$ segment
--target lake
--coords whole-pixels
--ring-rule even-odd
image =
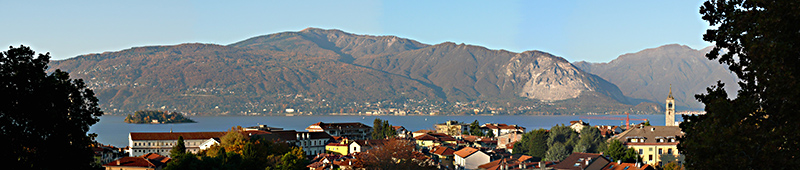
[[[448,120],[453,120],[470,123],[477,119],[481,124],[488,123],[496,123],[513,124],[525,127],[527,131],[540,128],[548,129],[555,125],[562,124],[569,125],[569,121],[578,120],[580,116],[266,116],[206,116],[190,117],[198,123],[170,124],[130,124],[122,122],[126,116],[101,116],[99,122],[90,128],[89,133],[98,133],[97,141],[104,144],[109,144],[119,147],[124,147],[128,145],[128,132],[170,132],[193,132],[226,131],[232,127],[237,126],[247,127],[260,124],[292,130],[302,131],[311,124],[318,122],[334,123],[349,122],[361,122],[371,127],[375,118],[386,120],[394,126],[402,126],[411,131],[426,129],[434,129],[434,124],[443,123]],[[650,120],[652,125],[664,126],[665,115],[631,115],[631,118],[644,119]],[[624,125],[624,120],[581,119],[593,125]],[[611,117],[625,118],[625,115],[615,115]],[[682,121],[681,116],[676,116],[676,121]],[[631,121],[631,123],[639,123],[642,121]]]

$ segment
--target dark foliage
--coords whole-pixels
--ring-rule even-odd
[[[534,161],[538,161],[542,160],[545,156],[548,149],[547,140],[549,136],[546,129],[537,129],[523,134],[522,139],[515,143],[513,151],[514,154],[523,154],[528,155],[533,157]]]
[[[0,149],[0,162],[3,162],[4,169],[60,169],[66,167],[73,169],[90,169],[94,160],[92,151],[89,147],[94,139],[87,134],[89,127],[99,121],[98,117],[103,114],[98,105],[92,90],[88,89],[81,79],[71,79],[68,73],[58,70],[47,75],[46,71],[50,56],[47,54],[35,56],[35,52],[28,47],[21,46],[17,48],[12,47],[0,55],[0,101],[0,137],[5,141]]]
[[[149,110],[144,110],[140,111],[136,111],[133,115],[128,114],[124,120],[127,123],[135,123],[140,124],[151,123],[155,123],[154,120],[158,123],[193,123],[196,122],[188,118],[184,117],[182,113],[174,112],[163,111]]]
[[[374,121],[372,134],[372,138],[375,139],[385,139],[396,136],[396,131],[392,126],[392,125],[388,123],[388,120],[382,120],[378,118],[377,117]]]
[[[703,39],[713,43],[717,46],[706,55],[709,59],[717,59],[739,77],[739,90],[736,99],[727,99],[728,94],[723,90],[725,84],[720,83],[707,89],[705,94],[696,95],[697,99],[706,105],[704,115],[684,117],[685,122],[680,125],[686,135],[680,139],[679,150],[685,156],[685,165],[687,169],[795,169],[800,166],[800,133],[796,133],[800,126],[800,115],[797,108],[800,104],[800,76],[800,42],[800,1],[742,0],[726,1],[714,0],[705,2],[700,9],[703,19],[716,28],[707,31]]]

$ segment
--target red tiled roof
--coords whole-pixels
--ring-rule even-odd
[[[463,158],[465,158],[469,156],[478,151],[479,151],[478,149],[470,147],[465,147],[458,151],[454,152],[454,154],[459,156]]]
[[[428,130],[422,129],[424,130],[419,130],[412,133],[434,133],[437,131],[433,130]]]
[[[450,156],[454,154],[455,150],[452,149],[448,147],[438,146],[437,146],[433,148],[431,152],[438,155],[446,156]]]
[[[437,138],[429,134],[425,134],[421,135],[414,137],[414,139],[419,140],[436,140]]]
[[[103,165],[104,167],[109,166],[119,166],[138,167],[156,167],[156,165],[152,163],[145,158],[141,157],[124,157],[119,159]]]
[[[525,128],[514,125],[500,124],[490,124],[488,123],[483,125],[484,128],[493,129],[525,129]]]
[[[600,154],[587,153],[575,152],[571,154],[566,158],[559,163],[554,166],[557,169],[581,169],[585,168],[590,164],[591,164],[600,159],[607,159]],[[585,162],[590,159],[592,160],[587,164]],[[582,159],[585,161],[580,161]],[[577,164],[579,166],[574,166]]]
[[[201,139],[218,138],[225,135],[228,132],[130,132],[130,139],[133,140],[177,140],[181,135],[184,140],[197,139]]]
[[[333,143],[330,143],[325,146],[348,146],[348,144]]]
[[[617,164],[616,162],[612,162],[601,169],[603,170],[652,170],[655,168],[651,166],[647,164],[640,165],[642,166],[640,167],[636,167],[636,164],[632,163],[625,163]]]
[[[151,161],[155,164],[157,164],[154,162],[158,162],[164,165],[165,165],[172,159],[168,157],[167,157],[154,153],[150,153],[140,156],[141,157],[147,159]]]

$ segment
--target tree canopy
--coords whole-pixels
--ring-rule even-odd
[[[547,130],[543,129],[537,129],[523,134],[522,138],[514,144],[513,154],[523,154],[528,155],[533,157],[533,161],[537,161],[542,160],[545,156],[546,152],[548,148],[547,142],[548,136]]]
[[[373,127],[372,136],[373,139],[384,139],[395,136],[396,132],[392,125],[388,123],[388,120],[384,120],[377,118],[376,118],[373,123]]]
[[[680,140],[679,149],[681,153],[686,155],[686,169],[790,169],[800,166],[800,143],[800,133],[795,132],[800,128],[800,116],[797,108],[800,104],[800,76],[800,49],[800,2],[796,1],[737,0],[730,1],[719,0],[712,0],[704,3],[700,8],[702,19],[708,21],[712,29],[708,29],[702,40],[714,43],[715,47],[705,56],[726,65],[739,79],[738,84],[740,88],[735,99],[729,99],[721,82],[707,89],[707,93],[696,95],[697,99],[705,104],[706,115],[684,117],[685,122],[680,125],[685,134]]]
[[[181,136],[180,135],[175,146],[174,145],[171,151],[170,150],[170,155],[171,157],[175,157],[179,155],[185,154],[186,153],[186,149],[183,137]]]
[[[609,155],[613,160],[614,161],[620,160],[623,162],[630,163],[634,163],[638,160],[642,160],[637,156],[639,156],[637,152],[633,149],[626,146],[621,142],[618,140],[611,140],[608,144],[608,146],[604,153],[605,155]]]
[[[21,46],[17,48],[12,47],[7,51],[0,53],[0,96],[0,137],[8,143],[0,149],[0,158],[7,169],[59,169],[65,167],[76,169],[90,169],[94,160],[92,150],[88,147],[95,140],[87,134],[89,127],[99,121],[98,117],[103,114],[97,103],[98,101],[92,90],[88,89],[82,79],[71,79],[68,73],[60,70],[56,70],[50,74],[46,72],[50,57],[49,53],[36,55],[29,47]],[[55,159],[59,163],[52,163]]]

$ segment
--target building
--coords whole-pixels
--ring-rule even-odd
[[[320,122],[313,124],[306,128],[307,131],[312,132],[325,132],[332,136],[338,136],[354,140],[364,140],[369,139],[372,131],[372,127],[365,125],[361,123],[327,123]]]
[[[455,161],[454,166],[455,164],[456,169],[462,169],[471,170],[478,169],[479,166],[490,162],[490,156],[482,151],[478,149],[470,147],[466,147],[454,152],[455,157]]]
[[[225,135],[227,132],[152,132],[129,132],[129,146],[131,147],[129,151],[129,157],[135,157],[144,155],[150,153],[156,153],[160,155],[169,156],[170,151],[177,143],[178,138],[183,136],[185,148],[187,148],[187,152],[196,153],[201,150],[200,147],[203,143],[212,138],[218,138]]]
[[[520,132],[525,133],[525,129],[526,128],[515,125],[499,124],[492,124],[489,123],[485,124],[480,127],[482,131],[484,134],[488,134],[490,131],[496,138],[496,136],[500,136],[513,132]]]
[[[124,157],[103,165],[102,166],[107,170],[160,170],[165,167],[171,159],[167,157],[158,154],[150,153],[141,156],[133,157]]]
[[[435,130],[427,130],[423,129],[423,130],[414,131],[412,134],[412,138],[415,137],[425,134],[433,133],[437,133],[436,132]]]
[[[435,124],[436,133],[443,133],[452,136],[457,136],[462,134],[462,132],[468,132],[469,130],[469,124],[460,123],[460,122],[452,120],[449,120],[444,123],[440,124]]]
[[[514,131],[497,137],[497,148],[507,148],[509,144],[511,144],[522,139],[524,132]]]
[[[258,135],[269,140],[275,140],[288,143],[297,146],[302,147],[306,155],[316,155],[321,153],[325,153],[326,145],[334,138],[327,133],[323,132],[306,132],[291,130],[285,130],[281,131],[273,131],[267,134]]]
[[[658,165],[662,162],[660,158],[662,154],[669,154],[678,157],[680,156],[677,149],[678,142],[676,138],[684,135],[679,126],[638,126],[637,127],[631,128],[609,140],[618,140],[628,147],[637,151],[642,159],[642,162],[652,165]]]
[[[478,169],[483,170],[505,170],[526,169],[530,169],[537,168],[538,162],[532,162],[532,157],[527,155],[511,155],[513,156],[501,158],[496,160],[479,166]]]
[[[325,146],[325,150],[329,152],[338,154],[343,155],[347,155],[350,153],[349,146],[352,141],[349,140],[345,138],[341,141],[337,143],[329,143]]]
[[[554,169],[559,170],[600,170],[612,161],[600,154],[584,153],[578,152],[574,152],[566,158],[557,164],[553,166]]]
[[[615,135],[622,133],[624,131],[621,127],[617,126],[603,125],[594,126],[600,130],[601,134],[604,138],[608,138]]]
[[[677,126],[675,122],[675,100],[672,94],[671,85],[670,86],[669,93],[667,98],[666,101],[665,122],[665,126]]]
[[[587,126],[589,126],[589,124],[581,120],[577,120],[579,121],[570,121],[570,125],[569,127],[578,133],[580,133],[583,128]]]
[[[411,132],[406,129],[405,127],[401,126],[392,126],[392,127],[395,131],[396,132],[396,136],[400,138],[407,138],[411,137]]]
[[[452,169],[453,167],[454,155],[455,150],[448,147],[440,146],[435,146],[437,147],[432,147],[430,151],[431,154],[431,158],[435,160],[432,160],[441,166],[439,167],[443,167],[446,169]]]
[[[627,163],[611,162],[602,169],[603,170],[655,170],[655,168],[654,167],[647,164],[642,165],[641,163]]]
[[[457,140],[454,138],[446,134],[442,133],[427,133],[429,134],[424,134],[414,137],[414,138],[416,142],[417,146],[431,148],[429,147],[444,145],[452,144],[456,144]]]

